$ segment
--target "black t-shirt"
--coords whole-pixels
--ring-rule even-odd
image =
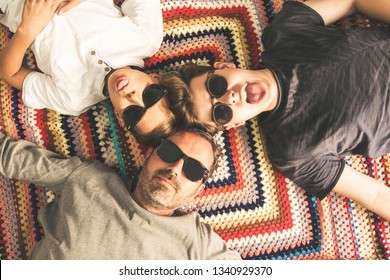
[[[279,171],[310,193],[322,199],[331,191],[337,182],[344,168],[343,156],[357,154],[368,156],[379,156],[390,152],[390,27],[349,30],[325,26],[322,18],[317,12],[300,2],[286,2],[274,20],[263,32],[262,39],[265,50],[262,54],[262,66],[271,69],[279,82],[281,94],[278,107],[274,110],[260,115],[259,123],[266,138],[266,144],[269,158]]]

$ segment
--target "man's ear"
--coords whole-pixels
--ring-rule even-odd
[[[146,152],[145,157],[148,158],[149,158],[152,153],[154,149],[155,148],[149,147]]]
[[[225,126],[225,129],[229,130],[229,129],[245,125],[245,121],[238,123]]]
[[[194,198],[198,195],[204,191],[205,186],[206,185],[202,182],[198,187],[194,196]]]
[[[214,68],[218,69],[231,68],[236,68],[235,64],[231,62],[216,62],[213,64]]]

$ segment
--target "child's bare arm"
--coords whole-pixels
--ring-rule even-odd
[[[333,191],[351,199],[379,215],[390,222],[390,188],[377,180],[361,173],[346,165],[340,178]]]
[[[24,6],[22,17],[22,21],[10,42],[0,53],[0,78],[16,88],[20,90],[22,87],[24,78],[32,71],[22,66],[23,59],[26,52],[37,36],[49,22],[58,6],[61,1],[59,0],[26,0]]]
[[[344,17],[352,14],[358,12],[363,14],[374,19],[382,21],[390,24],[390,1],[386,0],[310,0],[305,2],[306,5],[309,6],[318,12],[322,17],[326,25],[330,24]]]

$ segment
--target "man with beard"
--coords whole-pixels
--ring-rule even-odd
[[[119,175],[110,168],[98,161],[84,160],[77,157],[65,158],[28,141],[11,139],[0,132],[0,172],[4,177],[30,182],[56,192],[55,200],[42,207],[39,214],[39,220],[46,234],[33,250],[29,258],[34,259],[240,259],[239,253],[229,249],[224,241],[207,225],[200,221],[200,217],[196,212],[184,213],[178,209],[199,194],[203,189],[204,183],[213,170],[216,160],[216,147],[210,135],[195,129],[176,132],[165,140],[156,148],[148,150],[145,162],[138,181],[134,180],[129,183],[124,182]]]

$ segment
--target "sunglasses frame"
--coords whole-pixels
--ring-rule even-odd
[[[228,122],[232,120],[233,116],[233,111],[231,107],[231,106],[228,105],[221,102],[216,102],[218,103],[213,104],[212,111],[212,118],[214,122],[220,125],[224,125],[228,123]],[[221,122],[217,120],[216,116],[215,111],[217,107],[223,107],[228,109],[231,114],[231,116],[228,120]]]
[[[219,98],[226,94],[227,90],[227,86],[228,84],[226,78],[224,76],[220,75],[214,73],[215,69],[214,69],[210,71],[209,71],[207,75],[206,84],[206,88],[209,94],[214,98]],[[213,77],[215,77],[222,78],[226,83],[226,91],[220,95],[216,95],[213,93],[212,92],[210,88],[210,82]]]
[[[125,108],[122,114],[122,118],[125,124],[126,129],[130,131],[132,131],[137,124],[138,124],[145,114],[147,110],[153,106],[157,103],[168,93],[167,89],[157,84],[150,84],[143,90],[142,94],[142,98],[143,102],[146,106],[144,107],[137,105],[130,105]],[[147,92],[151,87],[155,87],[162,91],[161,95],[153,104],[149,105],[145,104],[145,96]],[[123,116],[127,115],[126,114],[126,111],[130,110],[132,108],[140,108],[141,112],[138,118],[134,123],[135,124],[127,124],[127,118]]]
[[[225,104],[221,102],[217,102],[216,104],[213,104],[212,110],[211,115],[212,113],[212,118],[214,122],[220,125],[224,125],[230,121],[233,117],[233,111],[230,105]],[[227,83],[226,79],[224,76],[216,74],[214,74],[215,69],[209,71],[207,75],[206,83],[205,83],[207,91],[212,98],[217,98],[217,99],[223,96],[226,92],[220,95],[216,95],[213,93],[212,92],[210,88],[210,80],[214,77],[219,77],[225,80],[227,85]],[[222,106],[226,108],[231,112],[231,116],[228,120],[223,122],[219,122],[216,117],[215,110],[217,106]]]
[[[157,154],[161,160],[167,163],[172,163],[176,162],[181,159],[185,160],[184,161],[183,165],[182,170],[187,179],[193,182],[196,182],[200,180],[203,182],[208,178],[209,174],[210,171],[199,161],[193,158],[188,156],[174,143],[168,139],[163,139],[157,149]],[[167,161],[161,157],[161,152],[160,150],[164,143],[168,143],[174,146],[180,153],[179,157],[174,161],[171,162]],[[191,160],[197,163],[203,170],[203,175],[200,179],[194,180],[190,179],[187,175],[187,172],[185,167],[188,160]]]

